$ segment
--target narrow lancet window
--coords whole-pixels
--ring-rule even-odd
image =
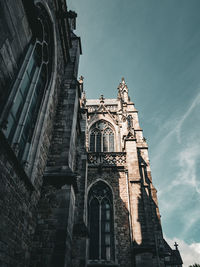
[[[90,235],[89,246],[89,260],[101,260],[114,261],[114,238],[113,215],[113,201],[111,189],[103,182],[100,181],[93,185],[89,192],[88,197],[88,218]]]

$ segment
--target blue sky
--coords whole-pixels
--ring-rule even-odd
[[[98,98],[102,93],[107,98],[115,98],[117,94],[117,87],[123,75],[128,85],[131,99],[139,111],[140,124],[148,141],[153,181],[158,191],[158,197],[164,234],[171,246],[174,240],[178,241],[181,252],[186,266],[195,262],[200,263],[200,115],[200,0],[68,0],[68,8],[74,10],[78,13],[76,34],[81,36],[83,53],[80,63],[80,75],[84,75],[84,86],[88,98]]]

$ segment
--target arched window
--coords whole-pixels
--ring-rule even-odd
[[[113,199],[111,190],[103,181],[99,181],[93,185],[89,192],[88,197],[88,219],[90,235],[89,246],[89,260],[101,260],[114,261],[114,236],[113,213]]]
[[[106,121],[102,120],[101,120],[94,124],[90,133],[90,151],[99,152],[114,152],[114,133],[113,131],[110,123]]]
[[[25,160],[33,135],[40,107],[46,90],[47,90],[51,77],[52,69],[53,47],[53,31],[51,22],[48,14],[44,7],[40,4],[37,4],[38,15],[37,22],[37,32],[29,47],[28,51],[26,55],[18,76],[19,77],[15,82],[10,97],[11,105],[8,105],[4,114],[4,121],[7,121],[7,126],[4,132],[10,144],[17,149],[14,150],[20,160]]]

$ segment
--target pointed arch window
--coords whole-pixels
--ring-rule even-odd
[[[99,152],[114,152],[114,132],[113,132],[111,124],[109,122],[102,120],[101,120],[94,124],[90,133],[90,151]]]
[[[114,261],[114,236],[113,213],[113,199],[111,189],[103,182],[99,181],[93,185],[89,192],[88,197],[88,218],[90,235],[89,246],[89,260],[100,260]]]
[[[8,141],[13,147],[19,160],[23,162],[25,161],[34,135],[34,131],[40,108],[46,91],[51,80],[52,70],[53,48],[54,41],[53,40],[53,32],[52,23],[46,10],[39,2],[36,6],[38,12],[38,16],[36,21],[37,25],[37,30],[31,43],[30,44],[18,76],[21,78],[15,80],[10,96],[11,105],[8,104],[3,112],[2,121],[6,121],[7,124],[4,130],[5,136],[7,137]]]

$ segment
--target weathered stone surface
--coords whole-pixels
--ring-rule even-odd
[[[73,35],[73,40],[64,43],[63,35],[60,35],[60,27],[70,37],[68,24],[56,19],[57,14],[55,2],[50,0],[46,1],[48,13],[51,9],[51,18],[53,19],[55,44],[54,58],[53,62],[54,64],[51,84],[46,93],[38,120],[37,127],[30,157],[25,169],[19,162],[14,153],[2,134],[1,135],[1,144],[5,141],[5,145],[0,145],[1,193],[2,191],[0,204],[1,214],[0,254],[0,266],[51,266],[55,266],[59,260],[61,265],[70,261],[70,252],[73,230],[75,203],[75,196],[73,187],[69,185],[65,185],[71,189],[63,188],[54,188],[54,192],[47,197],[45,191],[48,186],[46,183],[42,189],[44,170],[46,166],[49,149],[51,142],[55,115],[61,96],[62,88],[61,84],[67,84],[66,89],[69,95],[68,108],[64,115],[69,114],[67,122],[71,122],[67,127],[72,128],[73,132],[72,136],[76,136],[76,121],[74,122],[73,112],[77,118],[78,106],[78,93],[75,88],[75,100],[73,100],[74,88],[78,87],[75,76],[77,72],[79,51],[79,39]],[[11,88],[10,86],[15,79],[21,65],[21,61],[26,53],[26,47],[29,43],[32,36],[31,27],[28,23],[29,19],[27,19],[21,0],[14,4],[9,1],[5,2],[1,2],[1,22],[0,26],[4,25],[0,41],[0,79],[1,109],[5,103]],[[76,155],[75,150],[76,137],[70,150],[72,155],[71,165],[75,165],[75,159]],[[72,41],[72,49],[76,50],[71,55],[72,60],[69,64],[70,58],[69,45]],[[70,132],[68,136],[62,136],[63,140],[67,137],[65,141],[67,145],[70,141]],[[62,6],[62,12],[66,12],[66,7],[64,3]],[[57,207],[53,201],[60,203]],[[71,112],[72,105],[75,109]],[[64,76],[65,71],[68,76]],[[68,88],[72,84],[72,89]],[[8,146],[9,151],[5,150]],[[66,20],[63,16],[62,20]],[[6,86],[7,90],[3,90]],[[67,54],[65,49],[68,49]]]
[[[1,214],[0,229],[0,267],[98,267],[102,266],[119,267],[147,267],[182,266],[179,252],[171,249],[163,239],[156,190],[153,185],[148,155],[148,147],[139,124],[138,115],[133,102],[129,99],[127,86],[123,78],[118,88],[118,95],[116,99],[104,99],[103,95],[99,99],[87,100],[83,91],[83,76],[78,83],[77,77],[81,45],[80,40],[73,32],[75,25],[76,13],[66,9],[66,2],[62,0],[30,1],[21,0],[15,1],[0,1],[0,122],[0,210]],[[10,110],[15,100],[15,94],[19,92],[19,83],[23,78],[24,70],[21,66],[23,62],[28,62],[29,57],[27,50],[31,40],[35,40],[35,36],[39,36],[37,25],[38,11],[35,7],[36,2],[44,7],[45,16],[49,18],[53,32],[52,44],[53,48],[51,69],[49,86],[45,90],[43,97],[39,106],[39,115],[36,116],[33,134],[27,142],[30,148],[26,160],[22,162],[16,157],[18,144],[4,135]],[[90,228],[90,206],[89,199],[92,186],[99,181],[106,183],[105,192],[109,194],[106,210],[110,204],[111,215],[102,219],[98,220],[98,233],[102,240],[96,244],[100,258],[91,259],[89,255],[89,243],[92,238]],[[94,151],[90,151],[91,131],[99,121],[107,126],[113,135],[108,138],[101,134],[101,145]],[[99,222],[109,221],[108,229],[101,229]],[[110,150],[109,145],[114,139],[114,147]],[[106,255],[102,256],[101,251],[104,245]],[[99,217],[102,213],[102,207],[99,203]],[[164,255],[170,255],[167,265]],[[98,201],[102,201],[102,195],[98,195]],[[106,242],[103,246],[103,233]],[[18,85],[13,88],[16,80]]]
[[[34,191],[34,189],[25,173],[20,165],[12,150],[10,151],[8,145],[1,135],[0,146],[0,204],[1,217],[0,230],[0,266],[28,266],[28,262],[30,254],[31,241],[35,226],[34,215],[36,211],[37,197]]]
[[[104,99],[102,95],[99,100],[95,99],[85,101],[88,114],[88,129],[86,133],[86,146],[88,150],[88,190],[90,190],[90,186],[100,180],[110,185],[113,192],[115,249],[116,261],[120,267],[135,266],[165,266],[164,254],[166,253],[166,243],[163,238],[157,199],[156,190],[152,183],[151,173],[148,155],[148,147],[139,124],[137,111],[128,96],[128,88],[123,78],[119,85],[118,90],[118,98],[114,100],[112,99]],[[101,152],[90,151],[90,135],[93,125],[98,121],[108,121],[113,129],[115,138],[115,153],[104,150],[104,144],[101,148]],[[182,266],[180,257],[177,261],[177,265]],[[119,160],[123,151],[124,160]],[[116,155],[121,155],[118,159]],[[104,142],[103,138],[100,142]],[[102,262],[97,260],[99,264]]]

